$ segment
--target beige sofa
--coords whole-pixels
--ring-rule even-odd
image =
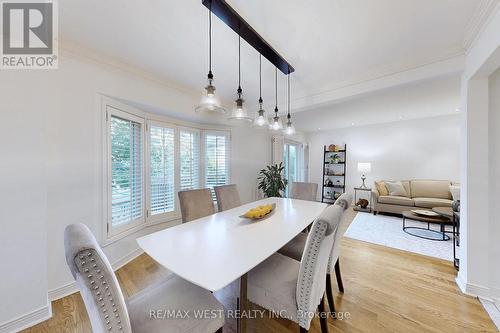
[[[451,207],[452,202],[452,196],[449,188],[452,182],[443,180],[408,180],[401,181],[406,192],[406,196],[390,196],[384,181],[376,181],[372,191],[373,197],[373,210],[374,214],[381,212],[400,214],[404,211],[419,208],[425,208],[430,209],[434,207]]]

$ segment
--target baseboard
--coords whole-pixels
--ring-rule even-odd
[[[488,314],[492,320],[499,330],[500,332],[500,309],[498,301],[497,302],[497,303],[492,302],[480,298],[481,303]]]
[[[31,312],[26,314],[4,323],[0,325],[0,333],[11,333],[18,332],[25,329],[44,321],[52,317],[52,308],[50,302],[47,305],[40,308]]]
[[[72,294],[79,291],[75,281],[71,282],[58,288],[53,289],[48,292],[48,297],[51,302],[62,298]],[[126,265],[128,263],[139,256],[145,252],[141,248],[137,248],[126,255],[120,258],[111,264],[114,271],[115,271]]]
[[[461,279],[460,273],[456,278],[455,280],[461,292],[469,296],[482,298],[491,302],[495,301],[491,288],[481,286],[469,283],[467,283]]]

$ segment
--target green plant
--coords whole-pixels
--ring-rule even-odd
[[[258,188],[262,190],[266,197],[282,197],[282,191],[284,191],[289,181],[283,177],[282,173],[284,169],[283,163],[272,165],[266,167],[268,168],[260,170],[258,179],[259,183]]]

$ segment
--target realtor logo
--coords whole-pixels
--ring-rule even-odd
[[[57,68],[57,24],[55,13],[55,3],[51,1],[33,0],[29,2],[11,1],[5,0],[1,2],[2,15],[2,43],[1,64],[0,68],[5,69],[48,69]]]

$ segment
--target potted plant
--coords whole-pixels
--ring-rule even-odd
[[[282,173],[284,169],[283,163],[272,165],[266,167],[268,168],[260,170],[258,179],[259,183],[258,188],[262,190],[266,197],[282,197],[282,193],[285,189],[289,181],[283,177]]]

